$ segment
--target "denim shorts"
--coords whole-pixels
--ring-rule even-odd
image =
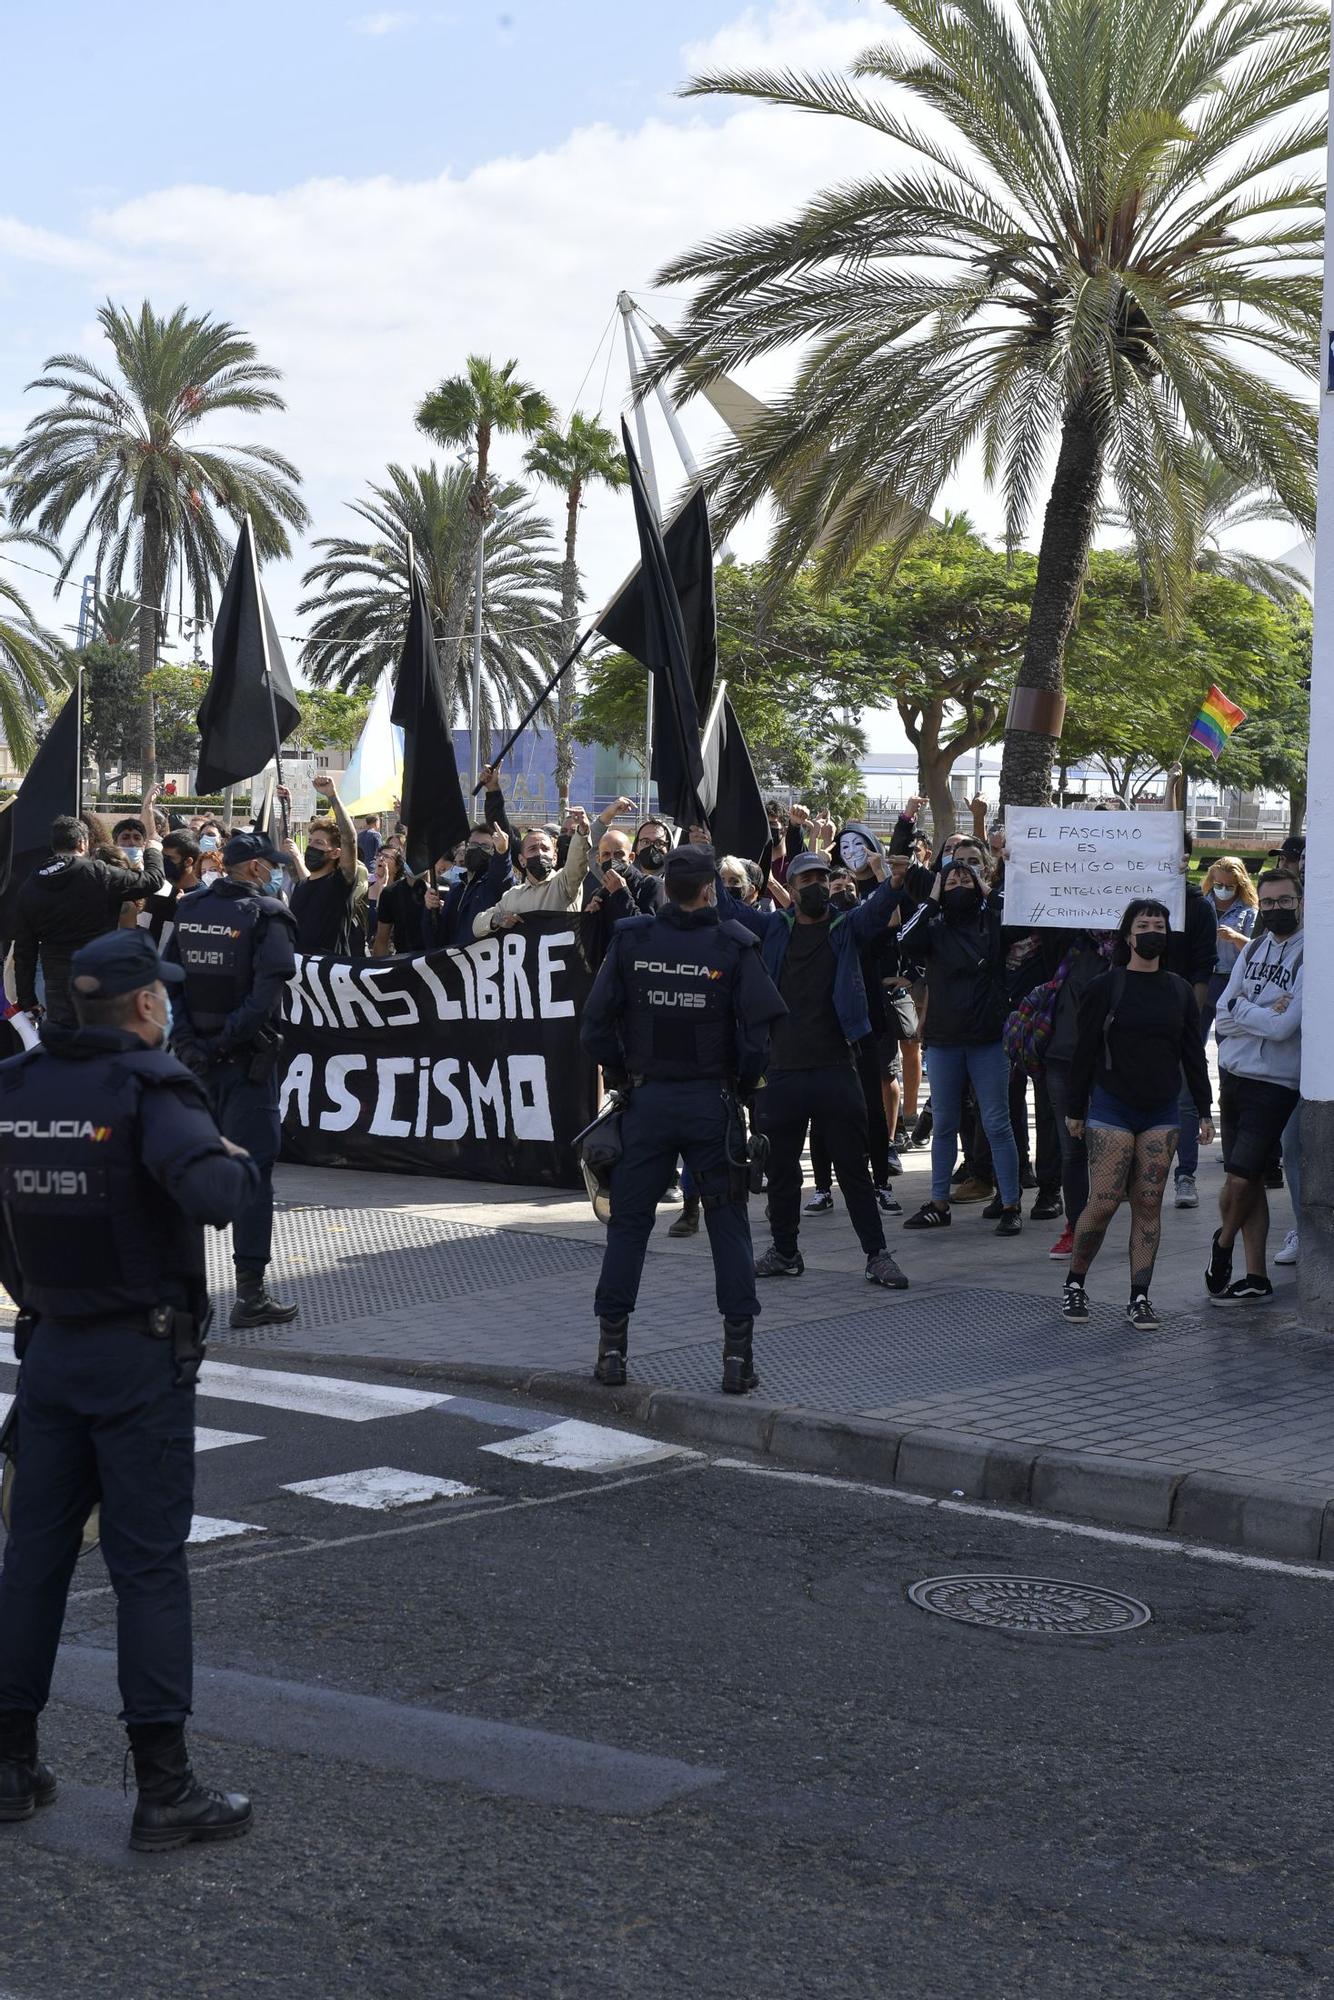
[[[1175,1097],[1165,1104],[1148,1111],[1128,1105],[1096,1084],[1090,1098],[1086,1124],[1124,1131],[1137,1136],[1157,1128],[1179,1129],[1181,1114]]]

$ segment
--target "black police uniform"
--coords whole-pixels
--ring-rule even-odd
[[[632,1092],[622,1120],[623,1155],[611,1171],[611,1219],[595,1304],[602,1328],[599,1379],[623,1381],[627,1316],[633,1311],[656,1208],[682,1156],[699,1192],[714,1261],[718,1307],[724,1319],[724,1352],[746,1357],[736,1387],[751,1386],[750,1339],[757,1301],[744,1171],[729,1163],[728,1132],[738,1125],[733,1090],[745,1094],[757,1088],[767,1060],[769,1024],[787,1011],[761,961],[753,934],[707,907],[686,912],[670,901],[656,915],[630,918],[618,925],[584,1011],[581,1038],[613,1088],[629,1082]],[[678,850],[670,865],[674,873],[686,850]]]
[[[21,1364],[16,1400],[18,1462],[0,1585],[0,1819],[22,1818],[54,1792],[54,1781],[36,1761],[36,1715],[46,1706],[70,1582],[87,1516],[100,1501],[100,1543],[118,1602],[118,1682],[144,1791],[178,1792],[189,1775],[181,1727],[192,1703],[192,1646],[185,1547],[193,1513],[195,1380],[207,1318],[202,1225],[223,1224],[252,1197],[259,1175],[250,1161],[227,1154],[199,1084],[175,1058],[126,1031],[46,1024],[38,1048],[0,1064],[0,1275],[21,1309],[15,1344]],[[73,957],[73,975],[142,954],[148,976],[130,969],[128,990],[171,975],[141,930],[110,933]],[[200,1835],[177,1829],[169,1840],[146,1836],[137,1844],[172,1845]]]
[[[164,958],[183,967],[186,982],[173,990],[173,1050],[201,1080],[222,1133],[249,1153],[260,1170],[259,1187],[234,1224],[233,1240],[238,1296],[231,1323],[252,1324],[295,1317],[297,1308],[267,1297],[263,1277],[271,1255],[273,1202],[272,1171],[280,1146],[278,1059],[282,1041],[275,1025],[295,963],[295,921],[285,903],[227,876],[219,876],[213,884],[181,898]],[[266,858],[258,843],[253,858]],[[241,836],[255,844],[263,837]]]

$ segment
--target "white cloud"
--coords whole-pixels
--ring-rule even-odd
[[[370,37],[381,37],[414,25],[417,17],[410,12],[381,11],[367,14],[354,19],[347,24],[353,32]]]

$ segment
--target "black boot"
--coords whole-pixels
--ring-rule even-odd
[[[723,1365],[722,1391],[729,1394],[743,1394],[757,1387],[759,1379],[754,1366],[752,1346],[753,1334],[753,1319],[724,1320]]]
[[[247,1327],[290,1322],[298,1315],[298,1303],[277,1299],[267,1292],[263,1269],[237,1269],[237,1297],[230,1316],[231,1327]]]
[[[38,1758],[37,1715],[31,1711],[0,1711],[0,1822],[15,1822],[29,1819],[37,1806],[50,1804],[56,1798],[57,1786],[54,1775]]]
[[[199,1785],[192,1771],[182,1724],[128,1724],[128,1730],[139,1792],[130,1834],[131,1848],[153,1853],[182,1847],[188,1844],[234,1838],[249,1831],[253,1816],[249,1799],[239,1794],[208,1790]]]
[[[622,1386],[627,1381],[626,1358],[628,1339],[628,1318],[616,1320],[603,1317],[599,1321],[599,1350],[594,1372],[596,1380],[605,1386]]]
[[[683,1238],[697,1234],[699,1229],[701,1204],[699,1196],[687,1195],[684,1199],[681,1213],[666,1233],[672,1238]]]

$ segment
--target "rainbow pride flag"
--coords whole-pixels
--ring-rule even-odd
[[[1189,733],[1189,739],[1204,746],[1216,761],[1220,756],[1230,736],[1245,719],[1247,712],[1226,698],[1215,685],[1211,686]]]

